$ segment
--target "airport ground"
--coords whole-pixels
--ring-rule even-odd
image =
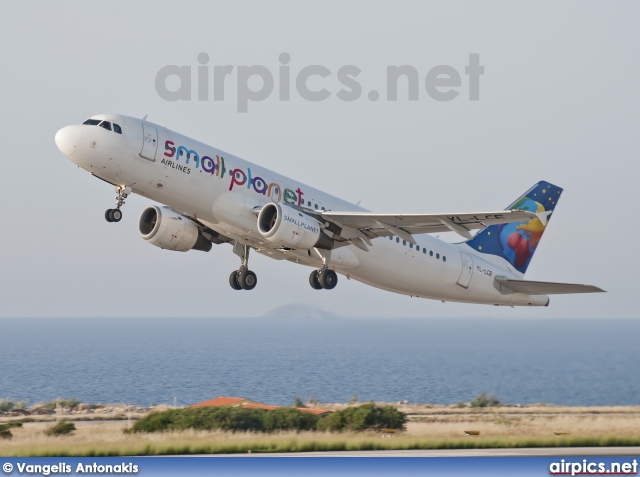
[[[77,429],[73,435],[58,437],[45,436],[44,431],[55,422],[56,416],[35,416],[32,422],[24,422],[22,427],[11,429],[12,439],[0,439],[0,456],[75,456],[142,455],[297,453],[302,456],[321,451],[324,455],[359,455],[373,451],[377,455],[542,455],[568,455],[570,449],[589,448],[600,455],[615,454],[637,454],[640,446],[640,407],[567,407],[540,405],[515,407],[509,406],[478,408],[432,405],[400,405],[399,409],[409,415],[405,432],[385,435],[379,432],[349,433],[286,432],[271,434],[192,431],[156,434],[127,434],[123,432],[142,414],[122,412],[123,407],[111,406],[112,411],[99,414],[73,414],[62,417],[74,422]],[[19,420],[21,417],[0,417],[0,423]],[[338,404],[329,407],[338,408],[345,406]]]

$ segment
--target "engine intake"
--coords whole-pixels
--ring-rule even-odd
[[[269,203],[263,207],[258,216],[258,229],[261,235],[271,242],[283,247],[295,249],[310,249],[316,247],[324,249],[330,249],[334,248],[334,243],[322,230],[319,222],[313,218],[286,205],[275,203]]]
[[[193,249],[207,252],[211,250],[213,244],[201,235],[199,230],[195,223],[186,217],[176,213],[165,207],[150,206],[141,213],[139,220],[139,231],[143,239],[153,245],[165,249],[184,252]]]

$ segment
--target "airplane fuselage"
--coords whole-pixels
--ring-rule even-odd
[[[332,210],[362,212],[363,208],[267,169],[165,128],[143,120],[120,115],[96,115],[95,120],[107,120],[121,127],[121,134],[93,125],[70,125],[58,133],[56,140],[62,152],[79,167],[116,186],[129,186],[133,192],[163,204],[194,218],[219,234],[275,259],[285,259],[313,267],[322,265],[322,258],[311,250],[275,248],[258,230],[257,213],[265,204],[278,203],[312,211]],[[495,284],[495,277],[519,278],[523,275],[493,256],[481,254],[464,244],[450,244],[430,235],[415,235],[415,245],[393,235],[373,239],[367,251],[351,244],[323,252],[330,268],[343,275],[375,287],[401,294],[439,300],[501,305],[547,306],[548,296],[517,293],[502,294]]]

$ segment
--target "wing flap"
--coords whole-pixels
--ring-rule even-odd
[[[498,284],[498,289],[504,294],[508,294],[514,292],[532,295],[569,294],[582,293],[590,293],[605,292],[605,290],[592,285],[546,282],[525,280],[513,279],[502,277],[496,277],[495,280]]]
[[[493,225],[527,221],[539,218],[535,213],[521,210],[509,210],[505,211],[472,213],[442,214],[383,214],[364,212],[348,212],[322,211],[321,216],[342,226],[358,230],[366,230],[380,236],[395,235],[393,229],[399,229],[411,234],[436,233],[455,231],[466,238],[470,236],[468,231],[474,229],[481,229]]]

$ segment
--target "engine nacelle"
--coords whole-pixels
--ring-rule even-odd
[[[271,242],[283,247],[295,249],[309,249],[316,247],[327,249],[333,248],[334,243],[321,229],[319,222],[313,218],[286,205],[275,203],[269,203],[263,207],[258,216],[258,229],[262,236]]]
[[[139,219],[139,231],[143,239],[149,243],[158,247],[165,249],[183,252],[194,249],[208,252],[212,247],[212,243],[201,235],[199,230],[193,221],[165,207],[150,206],[143,211]]]

